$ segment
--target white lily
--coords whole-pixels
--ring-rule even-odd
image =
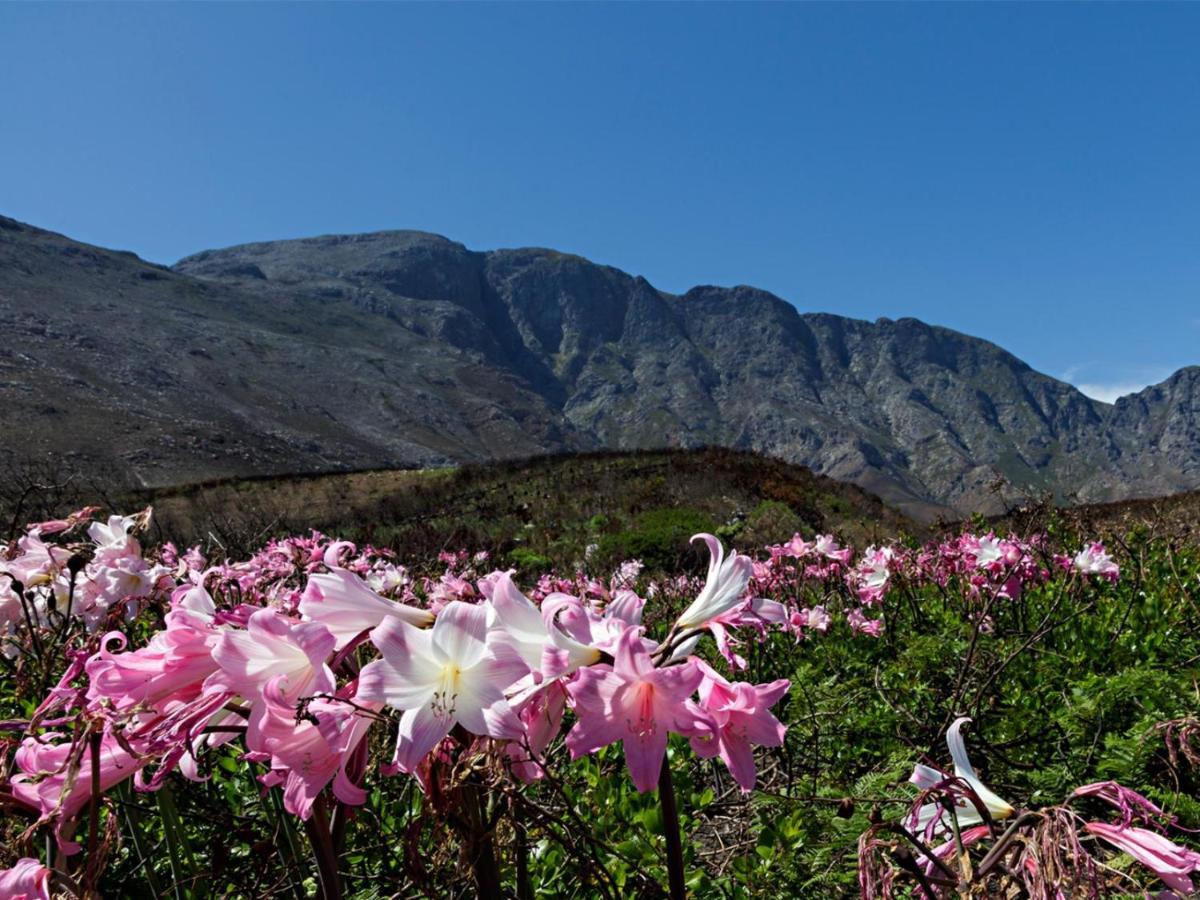
[[[741,602],[752,572],[752,560],[734,551],[726,560],[723,546],[715,536],[708,534],[696,534],[691,539],[692,543],[700,538],[707,544],[710,554],[710,560],[706,582],[701,592],[675,623],[678,630],[699,628],[736,606]]]
[[[488,610],[483,606],[453,600],[439,613],[431,630],[420,630],[400,619],[389,616],[371,632],[371,639],[384,656],[361,670],[357,695],[358,699],[382,702],[402,711],[394,763],[405,772],[413,772],[421,759],[441,741],[457,723],[472,734],[511,739],[521,735],[522,726],[503,693],[526,674],[529,669],[503,630],[488,628]]]
[[[597,663],[601,657],[600,650],[576,640],[548,621],[541,611],[516,587],[508,573],[503,573],[495,582],[490,602],[496,626],[506,632],[514,647],[529,667],[532,683],[541,684],[543,680],[568,675],[581,667]]]
[[[972,720],[968,717],[959,717],[947,731],[946,740],[954,765],[954,775],[966,784],[986,809],[989,817],[994,820],[1002,820],[1014,814],[1014,808],[984,785],[971,765],[961,733],[962,726]],[[948,812],[941,803],[935,801],[921,806],[910,823],[914,832],[919,836],[931,831],[940,834],[950,830],[951,824]],[[960,827],[982,823],[984,819],[973,798],[960,791],[954,791],[955,816]],[[917,764],[909,781],[925,791],[945,781],[948,776],[935,768]]]
[[[1000,560],[1003,556],[1003,551],[998,540],[991,537],[983,537],[978,540],[978,549],[975,554],[977,568],[985,568]]]

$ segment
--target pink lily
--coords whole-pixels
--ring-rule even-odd
[[[734,552],[726,560],[723,546],[715,536],[708,534],[698,534],[691,537],[693,542],[699,539],[705,542],[711,554],[706,581],[700,593],[676,621],[676,628],[680,631],[703,627],[709,622],[738,605],[742,600],[752,573],[752,561],[747,557]]]
[[[200,615],[179,606],[165,617],[166,629],[155,634],[147,645],[135,651],[113,654],[107,649],[110,642],[116,641],[123,646],[126,638],[119,632],[111,632],[103,638],[99,651],[85,664],[89,679],[88,698],[92,700],[108,699],[116,709],[125,710],[136,706],[149,707],[163,713],[167,704],[190,701],[200,694],[204,681],[219,668],[212,652],[221,634]]]
[[[434,620],[433,613],[384,598],[371,589],[362,578],[347,569],[335,569],[328,573],[311,575],[298,605],[298,611],[304,616],[325,626],[336,637],[338,648],[343,647],[360,634],[376,627],[388,617],[394,617],[420,628],[428,627]]]
[[[50,882],[51,872],[36,859],[22,858],[11,868],[0,871],[0,898],[7,900],[50,900]]]
[[[307,710],[318,722],[297,721],[294,707],[288,704],[283,687],[284,676],[279,676],[268,683],[263,694],[267,709],[260,730],[259,751],[270,755],[272,768],[284,772],[278,778],[284,782],[284,804],[287,811],[304,819],[310,818],[313,802],[332,780],[334,794],[342,803],[361,806],[366,800],[366,793],[346,776],[346,765],[373,723],[372,713],[382,708],[382,703],[357,703],[365,712],[340,699],[317,699],[308,704]]]
[[[333,692],[336,686],[333,675],[326,662],[335,645],[335,637],[322,624],[292,620],[269,608],[263,608],[250,615],[245,630],[231,628],[223,630],[213,650],[213,657],[220,668],[205,681],[204,692],[225,691],[239,695],[249,702],[254,711],[250,718],[247,745],[255,749],[257,731],[267,710],[262,695],[268,682],[279,675],[287,676],[285,700],[294,707],[301,697]]]
[[[789,690],[790,682],[784,679],[761,685],[730,682],[704,662],[697,659],[696,664],[703,676],[699,689],[700,706],[716,723],[716,733],[692,738],[691,745],[695,753],[702,758],[720,757],[744,793],[751,791],[755,785],[756,777],[752,745],[781,746],[787,728],[768,710]]]
[[[635,787],[642,793],[655,787],[663,764],[669,730],[691,737],[714,734],[715,725],[711,717],[690,699],[704,677],[694,660],[663,668],[654,668],[639,629],[629,627],[619,639],[613,665],[601,664],[582,669],[568,687],[578,721],[565,740],[574,759],[621,740]]]
[[[1191,895],[1195,888],[1189,875],[1200,869],[1200,854],[1174,843],[1156,832],[1135,826],[1123,827],[1101,822],[1089,822],[1084,825],[1084,829],[1126,853],[1151,870],[1171,889]]]
[[[15,755],[15,762],[21,773],[10,779],[12,795],[18,802],[40,812],[42,821],[56,820],[55,833],[60,847],[67,853],[75,853],[80,848],[64,836],[64,829],[92,798],[91,749],[64,740],[50,741],[63,735],[47,734],[41,738],[27,737]],[[112,735],[107,734],[101,739],[99,785],[102,793],[135,774],[149,759],[139,759],[119,744]]]
[[[497,626],[507,633],[514,647],[528,666],[534,683],[541,683],[543,679],[567,675],[583,666],[597,662],[600,658],[600,651],[567,635],[558,627],[552,615],[544,615],[516,586],[506,571],[499,574],[492,586],[490,604],[495,616]]]
[[[1096,575],[1115,583],[1119,578],[1119,565],[1111,559],[1102,542],[1094,542],[1086,547],[1074,557],[1072,562],[1075,569],[1086,575]]]

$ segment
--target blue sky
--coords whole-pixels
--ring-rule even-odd
[[[440,232],[474,247],[548,245],[626,269],[671,292],[702,283],[755,284],[808,309],[866,318],[913,316],[994,340],[1038,368],[1104,397],[1143,386],[1200,356],[1200,5],[889,5],[444,5],[0,4],[0,213],[166,263],[204,248],[262,239],[407,227]]]

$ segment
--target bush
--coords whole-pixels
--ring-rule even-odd
[[[649,569],[665,571],[679,568],[698,558],[688,541],[696,533],[716,531],[717,523],[707,514],[695,509],[682,507],[653,509],[637,517],[633,526],[626,530],[603,536],[598,545],[598,559],[609,565],[614,565],[629,559],[640,559]]]

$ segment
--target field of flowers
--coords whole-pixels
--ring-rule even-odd
[[[920,546],[897,542],[857,551],[830,535],[806,535],[744,555],[708,533],[693,538],[694,568],[652,572],[633,559],[610,571],[538,571],[465,550],[419,560],[317,534],[273,539],[246,560],[226,559],[206,548],[146,545],[151,512],[105,518],[89,507],[64,518],[30,525],[0,553],[0,897],[956,897],[1190,896],[1199,862],[1200,774],[1198,554],[1143,531],[1096,541],[1052,520],[1022,537],[975,527]]]

